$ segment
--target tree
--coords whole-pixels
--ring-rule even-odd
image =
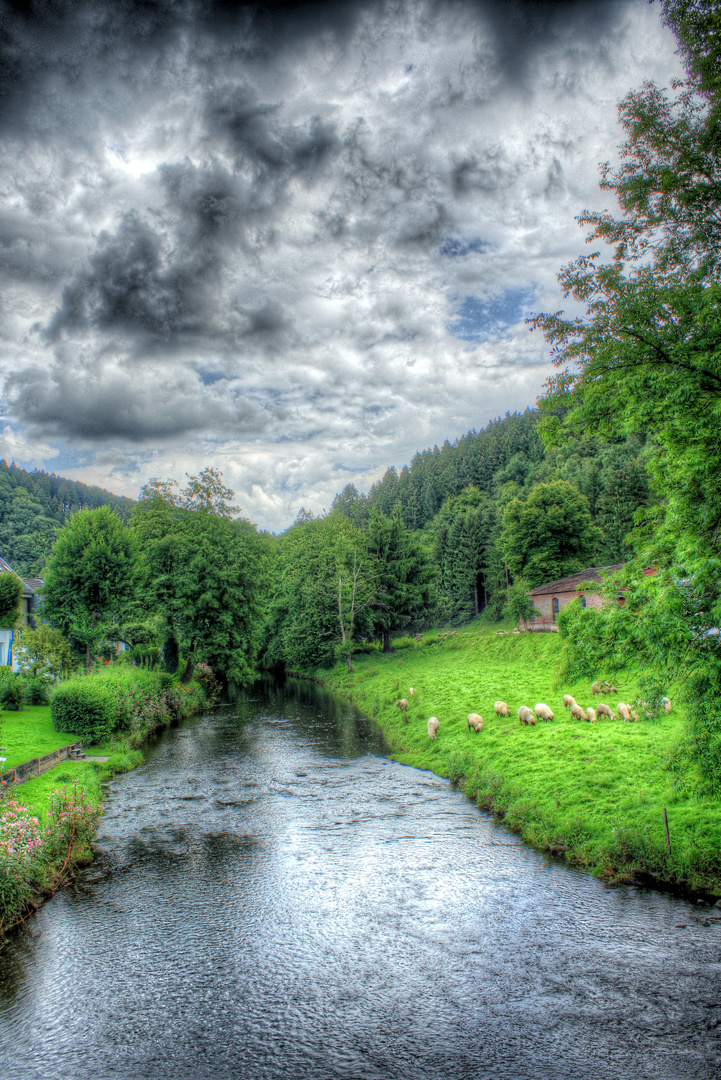
[[[43,595],[43,614],[72,641],[73,645],[85,651],[86,666],[90,666],[92,651],[103,639],[119,637],[125,620],[130,616],[138,596],[139,580],[137,552],[134,535],[106,505],[94,510],[83,510],[71,516],[60,531],[47,565]]]
[[[18,647],[15,652],[21,671],[34,676],[48,676],[54,680],[67,673],[70,667],[70,652],[68,643],[62,632],[46,623],[39,623],[36,628],[28,626],[22,628]]]
[[[529,594],[529,584],[522,579],[520,579],[508,588],[503,614],[517,622],[527,623],[531,618],[540,613],[536,608]]]
[[[23,590],[22,580],[12,571],[0,572],[0,626],[4,629],[14,629],[20,616],[20,607]]]
[[[601,187],[616,197],[621,214],[583,213],[580,223],[591,227],[588,243],[610,245],[611,259],[602,257],[601,247],[560,271],[564,294],[585,307],[585,316],[564,320],[562,313],[538,315],[533,321],[551,343],[559,373],[546,385],[544,435],[549,443],[571,430],[614,437],[638,431],[649,433],[645,459],[659,502],[645,514],[645,537],[625,584],[626,606],[633,616],[604,611],[578,620],[585,637],[608,656],[632,657],[655,677],[673,671],[690,703],[690,745],[707,782],[721,785],[721,653],[717,629],[721,624],[721,581],[719,551],[721,536],[721,149],[721,25],[718,4],[709,0],[664,0],[665,18],[679,35],[689,78],[670,95],[649,83],[620,103],[620,117],[627,136],[618,169],[603,165]],[[644,564],[658,567],[654,577],[643,577]],[[553,414],[560,404],[565,420]]]
[[[367,549],[365,536],[342,515],[335,514],[292,527],[280,540],[274,596],[271,605],[265,662],[272,665],[286,664],[306,668],[329,664],[341,654],[352,672],[351,654],[358,638],[372,633],[374,609],[380,593],[377,568]]]
[[[264,616],[262,596],[267,583],[268,562],[265,545],[254,527],[244,520],[230,521],[232,491],[224,487],[221,474],[208,467],[177,497],[177,481],[153,479],[144,487],[130,522],[142,553],[141,564],[149,605],[162,613],[165,623],[163,652],[167,670],[177,671],[179,649],[187,660],[183,676],[188,681],[197,662],[208,662],[226,683],[242,684],[250,678],[260,639]]]
[[[599,541],[599,535],[592,523],[587,499],[566,481],[559,480],[545,484],[540,484],[533,488],[526,501],[516,498],[509,503],[504,513],[500,545],[514,580],[523,575],[529,581],[532,587],[580,571],[589,565]]]
[[[406,527],[403,522],[400,504],[397,504],[391,517],[387,517],[376,509],[372,512],[367,532],[367,547],[377,566],[379,594],[375,617],[376,627],[383,632],[383,652],[390,651],[390,632],[401,630],[421,621],[426,617],[433,599],[433,569],[429,556],[421,544]]]

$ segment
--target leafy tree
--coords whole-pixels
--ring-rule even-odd
[[[540,613],[536,608],[530,596],[528,583],[521,578],[510,586],[507,592],[503,615],[517,622],[521,621],[527,623],[531,618]]]
[[[379,584],[376,564],[367,549],[365,536],[341,515],[334,514],[293,527],[281,538],[278,555],[275,593],[271,606],[265,662],[272,665],[282,664],[305,668],[330,664],[337,655],[343,655],[352,671],[351,653],[358,638],[373,632],[373,609],[379,598]]]
[[[181,495],[181,505],[187,509],[211,513],[223,517],[232,517],[240,512],[240,508],[231,504],[236,492],[224,485],[222,481],[223,473],[213,467],[208,466],[195,476],[188,475],[188,482]]]
[[[561,480],[535,486],[526,501],[517,498],[510,502],[504,513],[500,545],[514,580],[523,575],[533,586],[583,570],[592,559],[599,539],[598,534],[592,523],[587,498],[566,482]]]
[[[43,594],[44,614],[75,646],[85,651],[86,665],[90,665],[92,652],[103,639],[119,637],[124,622],[130,615],[136,600],[139,582],[137,552],[134,535],[106,505],[94,510],[83,510],[71,516],[60,531],[47,566]]]
[[[7,629],[14,629],[20,616],[20,607],[23,590],[23,585],[21,580],[14,572],[7,571],[0,573],[0,627]]]
[[[48,676],[54,679],[68,673],[70,666],[70,652],[68,643],[62,632],[46,623],[39,623],[35,629],[28,626],[22,628],[18,647],[15,652],[21,671],[32,676]]]
[[[382,631],[384,652],[390,651],[390,635],[392,631],[402,630],[426,618],[433,599],[433,568],[427,553],[421,544],[404,525],[400,505],[398,503],[391,517],[387,517],[377,510],[372,512],[367,531],[367,548],[377,565],[379,596],[375,619],[376,627]]]

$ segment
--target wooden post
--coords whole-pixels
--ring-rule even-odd
[[[664,806],[663,811],[664,823],[665,827],[666,841],[669,854],[670,854],[671,850],[668,821],[666,808]]]

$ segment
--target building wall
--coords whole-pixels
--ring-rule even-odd
[[[600,608],[604,600],[598,593],[583,593],[573,590],[571,591],[560,591],[555,594],[546,594],[536,597],[532,597],[535,606],[541,614],[529,623],[531,628],[539,628],[555,625],[556,620],[553,614],[552,602],[555,595],[559,602],[559,612],[576,597],[585,596],[587,608]]]

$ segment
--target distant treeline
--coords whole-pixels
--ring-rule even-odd
[[[95,509],[106,504],[126,523],[129,518],[135,500],[113,494],[107,490],[66,479],[44,471],[27,471],[3,460],[0,464],[0,555],[24,578],[38,576],[42,571],[55,539],[57,525],[61,527],[72,513],[83,509]]]

